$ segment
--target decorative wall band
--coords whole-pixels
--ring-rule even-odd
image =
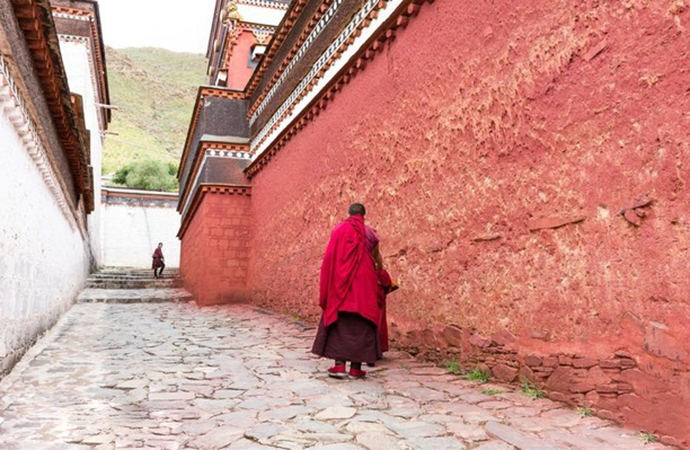
[[[201,87],[200,91],[201,95],[201,99],[208,96],[212,97],[223,98],[244,99],[247,97],[243,91],[210,87]]]
[[[190,149],[191,141],[198,123],[198,119],[200,110],[200,106],[205,97],[209,97],[226,98],[239,99],[241,100],[246,98],[246,92],[230,89],[205,86],[201,86],[198,91],[196,100],[193,111],[183,152],[177,174],[178,179],[180,179],[186,166],[186,162]]]
[[[200,157],[198,156],[187,179],[186,190],[182,195],[181,200],[181,214],[184,216],[188,208],[192,192],[206,163],[209,158],[221,158],[240,159],[247,160],[251,159],[251,155],[247,144],[243,144],[210,143],[206,142],[201,145]]]
[[[352,34],[357,30],[376,8],[381,6],[381,0],[367,0],[362,8],[355,14],[353,18],[343,31],[332,43],[315,63],[312,68],[297,86],[292,93],[274,114],[252,141],[251,147],[253,152],[262,145],[270,132],[277,126],[287,113],[289,113],[295,104],[302,96],[305,91],[319,75],[328,63],[332,63],[332,59],[336,59],[340,56],[338,50],[350,39]]]
[[[62,213],[67,220],[72,230],[77,229],[77,223],[69,204],[50,162],[44,145],[29,114],[21,95],[9,73],[9,69],[2,55],[0,55],[0,105],[4,110],[8,118],[14,127],[24,147],[34,162],[47,186],[55,198],[56,202]]]
[[[53,12],[53,16],[57,18],[67,19],[74,20],[89,22],[90,22],[94,19],[92,17],[83,15],[77,15],[65,13],[57,12]]]
[[[90,21],[93,20],[93,13],[89,10],[80,9],[76,8],[72,8],[61,6],[53,6],[52,9],[54,17],[58,17],[71,19],[78,20],[86,20]]]
[[[276,31],[276,27],[274,26],[259,24],[240,22],[240,28],[243,30],[255,32],[258,31],[270,32],[272,33]]]
[[[285,3],[268,0],[238,0],[237,4],[243,4],[253,6],[257,6],[261,7],[279,9],[284,10],[288,9],[289,4]]]
[[[214,150],[210,149],[205,151],[205,155],[209,157],[225,158],[242,159],[249,160],[251,157],[250,152],[246,151],[240,151],[218,150]]]
[[[305,54],[330,21],[344,0],[334,0],[330,7],[317,23],[298,51],[284,70],[279,78],[268,92],[252,115],[249,122],[251,126],[264,110],[277,91],[284,82],[288,75]],[[368,0],[367,4],[372,2],[375,4],[380,0]]]
[[[78,43],[83,44],[90,45],[90,39],[83,36],[78,36],[70,35],[60,34],[59,33],[58,38],[60,42]]]
[[[267,49],[265,54],[259,63],[248,83],[246,89],[248,96],[253,96],[261,80],[264,76],[269,65],[273,63],[274,59],[285,42],[289,30],[303,11],[309,0],[293,0],[283,20],[284,25],[278,28],[271,45]],[[295,43],[290,54],[294,54],[304,41],[310,32],[316,19],[309,22]],[[265,94],[261,94],[257,100],[252,104],[247,116],[248,118],[253,113],[257,105],[263,98]],[[330,4],[331,0],[322,0],[318,11],[322,11]],[[277,72],[272,75],[272,78],[277,78],[280,74]],[[263,91],[271,88],[270,82]],[[284,60],[280,66],[287,64]]]
[[[434,0],[391,0],[389,7],[379,15],[373,10],[369,20],[377,22],[363,33],[358,31],[355,38],[349,38],[337,52],[343,56],[330,63],[328,67],[323,69],[319,79],[315,79],[310,86],[311,98],[307,92],[304,98],[286,118],[286,123],[281,127],[276,126],[272,132],[273,136],[263,149],[252,151],[252,162],[244,173],[250,178],[257,174],[286,143],[319,114],[354,77],[366,67],[367,61],[372,59],[383,50],[386,42],[392,42],[398,29],[406,27],[410,17],[416,16],[424,2],[432,3]],[[366,21],[359,27],[370,25]]]
[[[221,185],[202,185],[202,192],[206,193],[207,192],[211,193],[226,194],[247,195],[251,195],[251,187],[245,186],[235,186],[227,185],[229,186]]]

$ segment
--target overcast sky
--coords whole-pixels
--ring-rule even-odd
[[[210,31],[210,26],[215,5],[215,0],[99,0],[100,10],[105,44],[114,48],[135,47],[159,47],[179,52],[188,52],[205,54]]]

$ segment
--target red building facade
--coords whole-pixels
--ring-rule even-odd
[[[501,381],[531,380],[554,399],[592,408],[599,415],[656,433],[664,442],[682,444],[690,441],[690,329],[687,325],[690,314],[690,224],[688,112],[690,108],[687,33],[690,10],[673,2],[621,7],[596,3],[575,6],[567,2],[476,2],[470,6],[451,1],[293,1],[252,77],[242,90],[210,89],[200,99],[181,170],[181,192],[189,191],[191,208],[181,201],[183,272],[202,305],[239,299],[316,320],[319,264],[330,232],[352,201],[363,201],[369,210],[367,221],[380,231],[386,264],[402,284],[389,307],[394,343],[437,357],[450,354],[469,367],[479,365]],[[208,145],[242,153],[243,158],[212,157]],[[231,142],[203,142],[204,136]],[[197,170],[190,161],[205,157]]]

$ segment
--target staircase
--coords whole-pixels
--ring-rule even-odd
[[[147,303],[180,302],[192,300],[192,295],[182,287],[182,282],[178,269],[165,269],[162,278],[154,278],[152,270],[140,269],[117,268],[109,267],[91,275],[87,280],[85,288],[77,299],[77,303]]]

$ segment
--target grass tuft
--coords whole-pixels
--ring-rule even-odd
[[[592,410],[588,407],[584,405],[576,409],[576,413],[582,417],[591,417],[594,415],[593,414]]]
[[[482,383],[487,383],[489,380],[489,375],[485,372],[479,368],[477,367],[471,371],[466,374],[466,379],[470,381],[474,381],[484,384]]]
[[[446,370],[451,373],[457,375],[462,374],[462,370],[459,364],[456,360],[447,360],[445,364]]]
[[[544,399],[544,393],[536,386],[527,380],[523,380],[522,392],[529,397],[535,399]]]
[[[639,439],[646,444],[656,443],[656,439],[655,437],[652,433],[646,432],[641,432],[639,436]]]

